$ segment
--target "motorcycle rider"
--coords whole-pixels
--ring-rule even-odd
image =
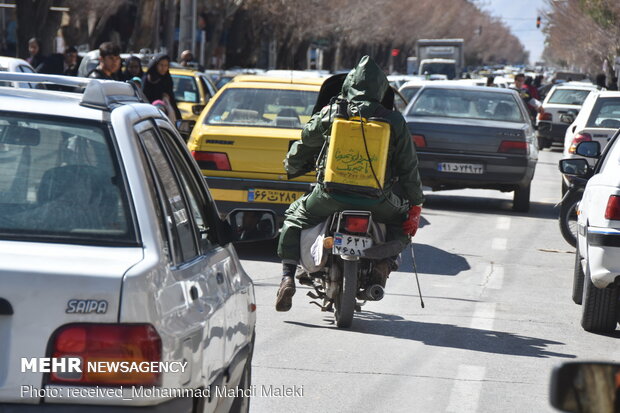
[[[335,212],[350,209],[359,209],[372,212],[374,221],[385,223],[387,228],[386,242],[397,240],[405,247],[418,228],[422,204],[424,200],[418,169],[418,161],[414,146],[404,118],[399,112],[386,109],[380,103],[389,87],[386,75],[370,57],[364,56],[357,65],[347,76],[342,87],[341,96],[350,102],[349,107],[352,112],[368,119],[374,116],[386,119],[390,125],[390,138],[384,194],[379,199],[325,190],[322,181],[325,164],[325,158],[319,160],[317,183],[312,192],[292,203],[285,213],[286,218],[279,237],[278,252],[283,264],[282,280],[277,294],[276,311],[288,311],[292,305],[292,298],[295,293],[295,283],[294,278],[300,256],[300,238],[302,230],[321,223]],[[336,103],[324,107],[311,118],[303,128],[301,140],[292,145],[285,160],[285,167],[289,178],[300,176],[314,169],[316,159],[329,136],[336,111]],[[378,262],[372,272],[378,283],[384,285],[388,275],[394,268],[395,260],[391,258]],[[393,193],[393,185],[398,180],[405,198]]]

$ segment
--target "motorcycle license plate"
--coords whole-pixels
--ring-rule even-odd
[[[358,256],[363,256],[364,251],[372,246],[373,242],[371,238],[338,233],[334,233],[334,244],[332,250],[333,254],[337,255]]]

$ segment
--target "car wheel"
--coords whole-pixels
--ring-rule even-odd
[[[618,306],[619,292],[618,287],[612,287],[601,289],[595,287],[591,280],[589,266],[586,264],[586,272],[584,278],[584,282],[582,302],[582,315],[581,324],[585,331],[592,332],[606,333],[615,331],[618,320]]]
[[[513,210],[519,212],[528,212],[530,205],[530,199],[531,183],[529,183],[524,187],[520,187],[514,191],[513,200]]]
[[[577,248],[575,256],[574,272],[573,277],[573,283],[572,298],[575,304],[581,305],[582,303],[584,284],[584,274],[583,269],[581,263],[581,257],[579,252],[579,248]]]

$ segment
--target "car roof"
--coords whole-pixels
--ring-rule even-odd
[[[425,89],[431,88],[442,89],[454,89],[476,91],[483,91],[492,93],[515,94],[518,92],[514,90],[507,88],[502,88],[482,86],[473,86],[461,84],[451,81],[444,81],[442,82],[430,82],[424,85]]]
[[[0,101],[4,100],[7,104],[3,105],[3,110],[7,111],[25,113],[34,113],[47,115],[68,117],[102,121],[103,117],[103,110],[80,105],[82,98],[82,94],[69,92],[65,92],[35,89],[19,89],[8,87],[0,87]]]
[[[0,56],[0,66],[9,68],[12,67],[19,65],[24,65],[30,67],[32,66],[26,61],[22,59],[12,57]]]
[[[260,83],[278,84],[282,86],[289,85],[304,85],[321,87],[326,78],[291,78],[271,76],[243,75],[239,75],[234,78],[230,84],[247,83],[251,83],[255,84]]]
[[[197,70],[184,68],[171,67],[170,66],[169,71],[171,75],[179,75],[194,76],[203,74],[203,73]]]
[[[600,91],[598,95],[599,98],[613,98],[620,97],[620,91]]]

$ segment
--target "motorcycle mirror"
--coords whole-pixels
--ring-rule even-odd
[[[562,364],[554,369],[551,379],[550,392],[550,402],[553,407],[565,412],[582,413],[592,412],[609,413],[617,412],[616,406],[620,406],[620,364],[599,362],[571,362]]]
[[[256,209],[235,209],[228,214],[226,219],[230,224],[232,228],[234,242],[251,242],[269,240],[275,238],[278,231],[275,215],[272,211]]]
[[[559,167],[560,170],[563,174],[576,176],[581,177],[587,176],[589,174],[590,170],[587,160],[580,158],[576,159],[564,159],[560,160]]]
[[[601,155],[601,150],[600,143],[596,141],[585,141],[578,144],[576,148],[576,154],[586,157],[591,158],[597,158]]]

